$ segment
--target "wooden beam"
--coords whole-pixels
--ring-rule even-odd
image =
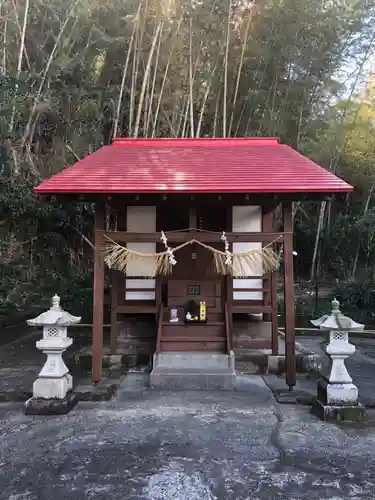
[[[102,368],[103,334],[104,291],[104,258],[101,250],[103,243],[103,232],[105,221],[105,208],[103,204],[97,204],[95,208],[95,222],[94,243],[95,247],[94,254],[94,267],[93,290],[93,328],[92,351],[92,379],[95,384],[101,380]]]
[[[160,242],[160,233],[135,233],[120,231],[103,231],[104,242],[108,241],[105,236],[117,242]],[[280,232],[270,232],[260,233],[256,232],[240,233],[226,233],[229,242],[260,242],[269,243],[275,240],[279,242],[283,242],[284,233]],[[165,232],[168,239],[168,243],[181,243],[186,242],[192,239],[196,239],[203,243],[213,243],[221,241],[221,234],[206,232],[198,232],[191,231],[189,232]]]
[[[58,200],[62,202],[99,202],[129,205],[155,205],[161,203],[171,203],[186,206],[191,198],[192,194],[177,192],[169,193],[161,192],[159,193],[56,193],[40,193],[35,196],[42,200]],[[347,193],[315,193],[303,192],[301,193],[199,193],[195,193],[194,198],[197,203],[203,201],[214,204],[221,203],[227,205],[269,205],[275,202],[278,204],[285,199],[289,199],[293,201],[314,202],[333,199],[337,197],[345,196]]]
[[[285,321],[285,344],[286,366],[286,382],[291,390],[296,384],[296,368],[295,345],[295,333],[294,329],[295,325],[294,304],[293,255],[293,219],[292,202],[283,202],[283,222],[285,234],[284,241],[284,299]]]

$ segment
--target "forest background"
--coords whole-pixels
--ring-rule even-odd
[[[32,188],[43,179],[59,171],[118,136],[141,137],[216,137],[275,136],[354,185],[356,191],[339,201],[316,204],[295,204],[295,270],[298,281],[336,289],[344,303],[358,307],[371,316],[375,309],[374,279],[375,237],[374,163],[375,159],[375,74],[370,71],[374,62],[375,0],[203,0],[0,0],[0,316],[48,304],[51,294],[60,292],[65,306],[76,313],[90,310],[92,284],[91,239],[93,212],[89,204],[40,203],[32,194]]]

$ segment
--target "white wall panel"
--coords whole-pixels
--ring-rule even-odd
[[[262,208],[259,206],[234,206],[232,210],[233,232],[262,232]],[[233,279],[233,288],[263,288],[263,279]],[[233,300],[259,300],[263,299],[263,292],[249,292],[233,291]],[[263,243],[253,242],[248,243],[233,243],[233,252],[246,252],[250,250],[261,249]],[[249,275],[257,276],[261,275],[249,265],[247,270]]]
[[[126,227],[128,232],[151,233],[156,231],[156,206],[127,206],[127,213]],[[139,291],[126,291],[125,296],[126,300],[155,300],[155,279],[126,279],[126,288],[139,288]],[[139,276],[144,274],[147,263],[133,261],[128,264],[127,269],[127,276]],[[156,250],[156,243],[128,243],[127,246],[129,249],[145,253],[154,253]],[[150,273],[153,265],[150,261]]]

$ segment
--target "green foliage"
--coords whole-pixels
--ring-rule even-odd
[[[79,235],[80,231],[90,232],[92,225],[91,206],[85,207],[74,205],[62,205],[56,202],[42,203],[32,194],[31,186],[26,183],[13,183],[3,178],[0,187],[0,218],[3,222],[3,237],[0,241],[0,314],[26,310],[36,307],[48,307],[53,294],[59,293],[63,299],[65,306],[78,312],[89,311],[92,292],[91,263],[85,256],[84,243]],[[79,228],[78,232],[72,228]]]
[[[343,310],[347,314],[351,315],[355,320],[364,322],[366,325],[370,325],[374,324],[375,312],[375,278],[374,273],[366,275],[362,275],[359,281],[346,283],[337,289],[336,295],[341,304]]]

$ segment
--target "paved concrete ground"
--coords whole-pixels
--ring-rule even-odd
[[[314,499],[325,500],[375,498],[375,430],[370,424],[365,428],[340,427],[323,423],[311,415],[307,407],[276,405],[270,392],[259,376],[243,378],[240,391],[211,393],[206,392],[172,393],[157,392],[146,388],[143,376],[130,374],[124,381],[117,399],[109,403],[81,403],[69,415],[60,417],[25,417],[20,406],[0,405],[0,500],[116,499],[127,500],[200,500]]]
[[[28,417],[23,415],[23,404],[0,404],[0,500],[102,499],[113,500],[253,500],[261,499],[288,500],[312,499],[329,500],[375,498],[375,412],[368,409],[366,425],[360,426],[338,426],[322,422],[312,415],[308,406],[278,405],[263,379],[257,376],[238,377],[237,391],[231,392],[160,392],[147,388],[147,375],[132,374],[124,378],[117,398],[108,403],[81,403],[66,417]],[[44,357],[35,358],[35,342],[39,337],[38,333],[28,332],[26,336],[1,348],[0,355],[0,386],[18,386],[32,381],[42,365]],[[375,400],[373,388],[375,383],[375,339],[356,339],[357,352],[348,363],[348,368],[359,388],[361,397]],[[300,337],[299,342],[310,350],[318,352],[321,339],[314,337]],[[83,333],[77,344],[82,345],[86,341]],[[315,383],[310,381],[310,387],[315,388]]]

